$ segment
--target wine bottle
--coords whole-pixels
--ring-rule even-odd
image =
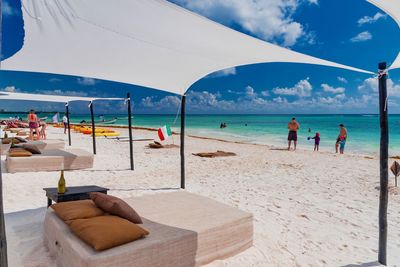
[[[58,182],[58,194],[64,194],[66,190],[66,184],[64,176],[64,170],[61,170],[61,173],[60,178]]]
[[[5,139],[8,138],[8,135],[6,131],[5,132],[4,137]]]

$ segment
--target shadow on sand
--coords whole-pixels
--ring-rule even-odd
[[[377,261],[372,261],[374,262],[370,262],[358,264],[351,264],[340,266],[343,267],[366,267],[383,266]]]

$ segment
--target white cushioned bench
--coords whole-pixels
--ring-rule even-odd
[[[182,191],[168,193],[162,193],[127,199],[124,200],[137,210],[144,220],[143,226],[151,233],[145,238],[104,251],[98,252],[90,247],[73,234],[65,223],[57,217],[52,209],[48,209],[44,224],[44,235],[45,243],[55,259],[58,266],[69,267],[121,266],[160,267],[200,266],[218,259],[223,259],[234,255],[252,246],[253,238],[253,218],[251,214],[207,198]]]

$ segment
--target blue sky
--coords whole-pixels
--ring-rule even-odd
[[[206,1],[170,0],[175,3],[234,29],[267,41],[307,54],[372,71],[376,71],[378,62],[386,61],[390,64],[395,58],[400,48],[400,30],[395,22],[382,11],[363,0],[240,0],[212,0]],[[270,114],[283,113],[287,114],[316,113],[377,113],[377,80],[372,76],[349,71],[312,65],[279,63],[253,65],[229,69],[212,74],[195,83],[188,92],[188,113],[207,113],[228,114],[233,113]],[[135,113],[166,114],[175,113],[179,106],[179,97],[156,90],[118,83],[82,77],[1,71],[0,76],[0,88],[10,91],[89,96],[122,97],[129,91],[133,97]],[[6,59],[20,49],[23,41],[23,28],[20,1],[3,0],[3,55]],[[24,111],[33,108],[43,110],[64,110],[61,104],[2,101],[0,108],[15,111]],[[391,113],[400,113],[400,70],[392,70],[388,81]],[[113,113],[126,112],[123,103],[99,102],[96,106],[96,111],[102,113]],[[73,103],[71,109],[76,113],[87,113],[87,105],[82,103]]]

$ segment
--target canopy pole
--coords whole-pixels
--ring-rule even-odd
[[[389,140],[388,119],[388,111],[387,88],[387,83],[386,62],[378,64],[379,74],[378,78],[379,80],[379,100],[380,122],[380,128],[381,132],[380,141],[380,188],[379,211],[379,250],[378,259],[379,263],[386,265],[387,259],[387,218],[388,196],[388,144]]]
[[[131,170],[134,170],[134,166],[133,149],[132,131],[132,127],[131,110],[131,104],[130,93],[127,93],[127,99],[128,117],[128,123],[129,139],[130,157],[130,166]]]
[[[0,266],[3,267],[8,267],[7,250],[6,232],[5,229],[4,211],[3,206],[3,185],[2,176],[1,161],[0,164]],[[0,53],[2,52],[2,12],[0,12]],[[0,0],[0,11],[2,10],[2,0]]]
[[[91,117],[92,129],[92,133],[93,149],[93,154],[96,154],[96,139],[95,135],[96,133],[94,118],[93,105],[93,101],[91,101],[89,105],[90,109]]]
[[[71,146],[71,139],[70,124],[69,108],[69,104],[68,101],[65,105],[66,109],[67,124],[68,130],[68,138],[69,146]]]
[[[184,95],[182,96],[181,105],[181,124],[180,143],[181,141],[180,148],[181,168],[181,188],[184,189],[185,189],[185,151],[184,147],[185,143],[185,112],[186,96]]]

